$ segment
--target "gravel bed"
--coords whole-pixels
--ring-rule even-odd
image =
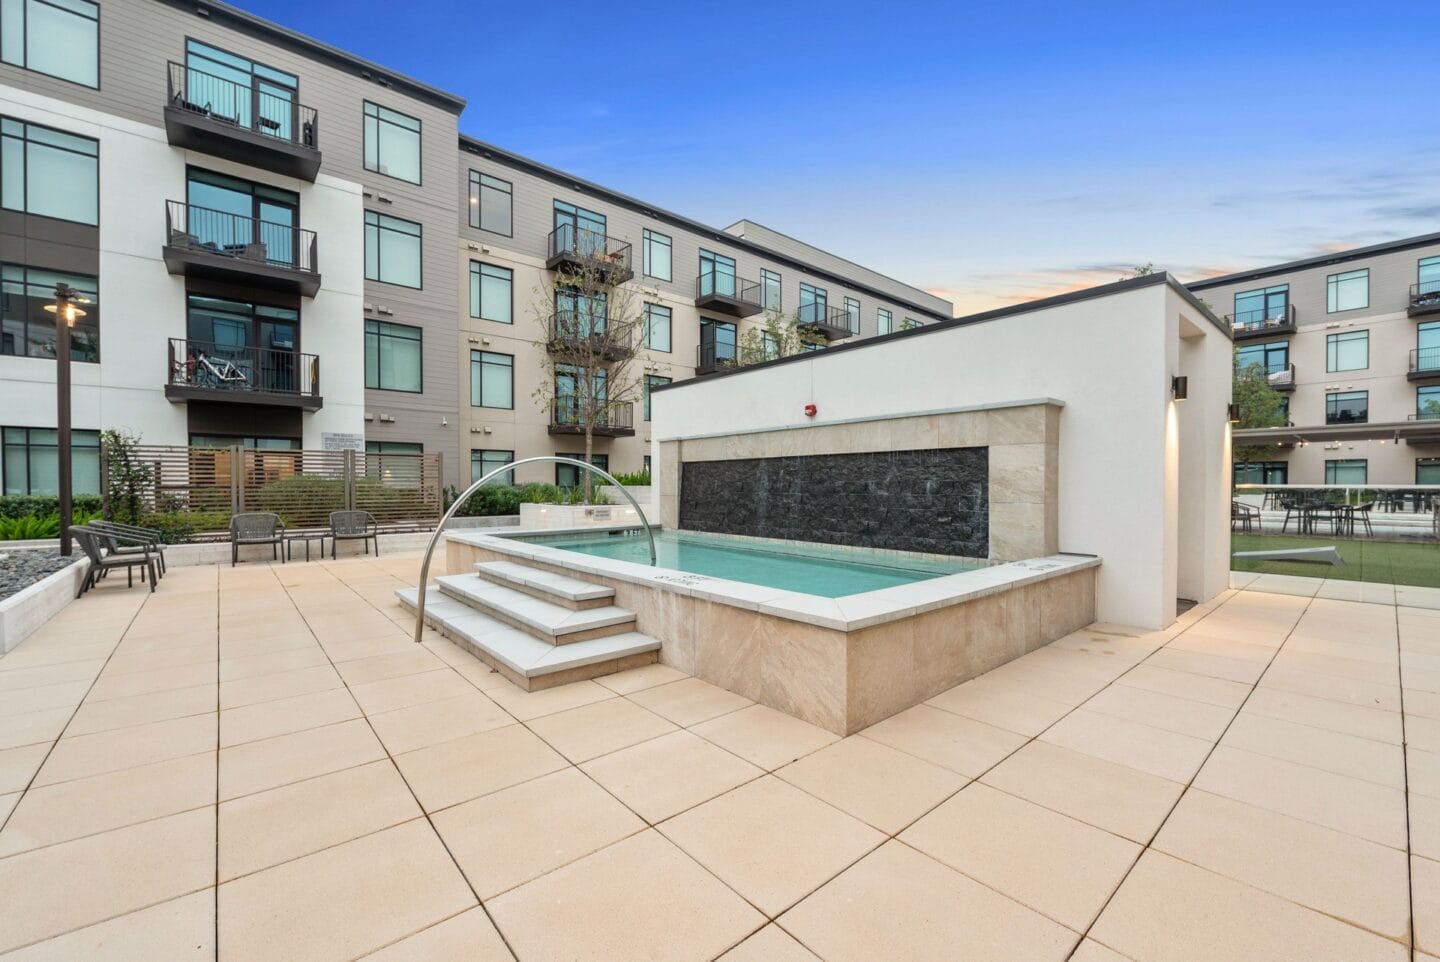
[[[6,598],[64,568],[76,560],[76,556],[65,558],[55,550],[7,550],[0,544],[0,599]]]

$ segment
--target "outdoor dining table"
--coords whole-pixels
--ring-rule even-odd
[[[1342,504],[1320,503],[1311,503],[1301,507],[1300,527],[1301,533],[1314,533],[1320,524],[1329,524],[1331,532],[1337,535],[1350,533],[1353,529],[1354,513],[1353,506]]]

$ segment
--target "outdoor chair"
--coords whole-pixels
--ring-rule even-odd
[[[256,512],[232,515],[230,530],[232,547],[232,568],[238,559],[238,549],[243,545],[259,545],[268,544],[272,546],[272,560],[281,559],[279,548],[281,544],[285,527],[277,514],[265,512]]]
[[[1259,510],[1251,506],[1238,502],[1232,501],[1232,531],[1237,530],[1244,532],[1250,532],[1261,524],[1261,514]]]
[[[159,575],[163,577],[167,570],[164,547],[159,530],[100,520],[94,520],[87,523],[86,527],[107,535],[110,543],[106,546],[112,554],[134,554],[148,550],[157,556],[157,568]]]
[[[1374,500],[1359,505],[1354,508],[1350,519],[1353,533],[1353,526],[1357,523],[1364,528],[1366,534],[1373,536],[1373,530],[1370,515],[1375,505]]]
[[[76,595],[77,599],[97,583],[104,574],[110,570],[124,567],[127,572],[127,587],[133,587],[134,568],[141,568],[141,579],[144,584],[148,572],[151,593],[155,590],[156,578],[156,558],[147,548],[142,554],[107,555],[103,553],[100,534],[84,526],[72,526],[69,530],[71,536],[81,547],[90,563],[82,584]]]
[[[365,553],[369,555],[369,545],[373,540],[375,548],[375,554],[378,558],[378,527],[374,518],[369,512],[361,510],[331,512],[329,516],[332,553],[332,560],[336,557],[337,544],[339,540],[361,540],[365,549]]]

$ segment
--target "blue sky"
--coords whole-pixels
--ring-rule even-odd
[[[1434,103],[1435,16],[1432,4],[1222,3],[1180,5],[1059,3],[679,3],[462,2],[458,0],[238,0],[246,9],[468,98],[462,131],[719,227],[747,217],[948,297],[962,314],[1112,280],[1134,264],[1152,262],[1187,279],[1440,229],[1440,114]]]

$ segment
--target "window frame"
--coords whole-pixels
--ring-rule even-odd
[[[1271,485],[1288,483],[1288,461],[1265,461],[1261,462],[1232,462],[1232,484],[1258,484]],[[1248,470],[1258,467],[1261,480],[1257,481],[1244,480],[1244,475]],[[1271,472],[1278,469],[1281,475],[1278,481],[1268,477]]]
[[[760,281],[762,308],[768,311],[783,312],[783,290],[782,275],[778,272],[763,267],[760,271]],[[769,302],[770,284],[773,279],[775,299],[773,306]]]
[[[1326,393],[1325,424],[1332,425],[1368,424],[1369,390],[1339,391]],[[1353,403],[1355,398],[1363,398],[1363,416],[1357,419],[1345,419],[1338,416],[1342,407]]]
[[[18,297],[28,309],[32,295],[28,292],[32,285],[29,277],[31,272],[41,272],[58,277],[82,294],[89,296],[91,303],[85,306],[88,317],[71,329],[70,357],[73,363],[100,363],[100,324],[98,289],[98,277],[53,269],[36,265],[0,261],[0,302],[7,306],[12,298],[3,290],[9,283],[18,283],[22,289]],[[3,349],[6,323],[4,316],[0,312],[0,357],[25,358],[42,361],[55,361],[56,357],[24,353],[8,352]],[[84,348],[75,346],[75,334],[91,330],[95,333],[94,358],[87,357]],[[29,345],[31,321],[27,309],[19,320],[23,347]],[[53,305],[53,287],[47,284],[42,287],[47,293],[35,299]],[[17,281],[12,282],[6,275],[11,269],[20,272]],[[44,328],[53,331],[55,326],[52,319],[43,323]],[[76,281],[86,281],[86,287],[72,282]]]
[[[1239,361],[1243,355],[1260,353],[1263,357],[1263,361],[1257,362],[1267,376],[1288,369],[1290,340],[1286,339],[1277,341],[1268,341],[1241,345],[1235,348],[1238,366],[1243,370],[1250,365]],[[1272,353],[1283,353],[1284,358],[1279,367],[1272,367]]]
[[[1324,463],[1324,483],[1328,485],[1341,485],[1356,486],[1368,484],[1368,458],[1348,458],[1346,459],[1326,459]],[[1357,481],[1346,481],[1336,480],[1341,469],[1353,469],[1358,466],[1365,476]]]
[[[666,282],[673,282],[674,251],[673,236],[648,228],[642,228],[642,275]],[[652,271],[652,244],[663,247],[667,250],[667,261],[669,269],[666,275],[661,275]],[[663,242],[658,240],[663,238]]]
[[[98,228],[100,224],[100,181],[99,162],[100,140],[42,124],[34,123],[8,115],[0,115],[0,173],[4,173],[3,144],[5,140],[16,139],[21,145],[21,164],[20,187],[23,207],[5,206],[3,189],[0,189],[0,208],[46,219]],[[94,189],[94,202],[95,218],[94,222],[72,219],[30,210],[30,146],[33,142],[47,148],[92,158],[95,166]],[[93,143],[95,148],[93,154],[80,151],[43,140],[33,141],[30,135],[31,127],[45,130],[63,137]],[[4,129],[6,124],[19,124],[21,129],[18,135]]]
[[[806,282],[801,282],[799,286],[798,313],[801,326],[810,326],[826,324],[828,320],[828,290]],[[807,306],[812,308],[812,312],[819,315],[808,320],[803,317],[804,311]],[[806,299],[807,293],[811,299],[807,305]]]
[[[851,333],[857,335],[861,332],[862,320],[860,299],[844,296],[843,303],[849,322],[847,326]]]
[[[643,396],[643,421],[647,422],[651,421],[651,388],[673,383],[674,378],[657,375],[649,374],[645,376]]]
[[[1344,331],[1326,335],[1326,373],[1341,373],[1356,371],[1368,370],[1370,357],[1369,344],[1369,329],[1357,331]],[[1352,343],[1363,340],[1364,348],[1364,364],[1354,367],[1339,367],[1340,350],[1339,345]]]
[[[1370,268],[1360,268],[1353,270],[1327,275],[1326,281],[1327,299],[1327,314],[1341,313],[1357,310],[1368,309],[1370,302],[1369,298],[1370,288]],[[1348,280],[1353,280],[1363,275],[1365,286],[1365,294],[1364,303],[1348,307],[1339,307],[1340,285]]]
[[[475,319],[514,326],[514,269],[472,259],[469,262],[469,316]],[[483,296],[485,273],[485,268],[504,272],[508,275],[506,281],[509,292],[507,306],[508,320],[502,320],[484,315],[485,301]]]
[[[367,318],[364,323],[365,353],[365,390],[378,390],[399,393],[424,394],[424,331],[420,326]],[[381,363],[380,358],[381,338],[393,338],[401,340],[412,340],[417,344],[418,370],[418,385],[415,389],[388,387],[369,384],[369,372],[370,364],[368,358],[369,343],[372,336],[376,337],[376,381],[380,380]],[[383,334],[378,328],[382,326],[416,331],[417,335],[414,339],[393,334]],[[374,331],[370,330],[372,324],[377,326]]]
[[[643,346],[649,350],[665,353],[673,353],[673,309],[665,305],[645,301],[643,308],[644,324]],[[654,328],[654,319],[651,311],[663,311],[665,316],[666,340],[666,347],[662,348],[654,346],[652,335]]]
[[[471,349],[470,354],[470,407],[493,410],[515,410],[515,355],[480,349]],[[509,405],[493,405],[483,403],[484,399],[485,369],[488,363],[491,367],[506,367],[508,371],[508,387]],[[486,356],[508,359],[508,365],[500,365],[486,361]]]
[[[423,123],[421,119],[387,107],[375,101],[364,99],[362,103],[362,168],[369,172],[415,186],[423,186]],[[382,112],[414,122],[414,131],[416,143],[416,179],[412,180],[380,169],[383,162],[381,152],[380,123],[386,123],[401,129],[409,129],[404,126],[381,116]],[[375,167],[369,166],[367,143],[373,118],[376,133],[375,152]],[[369,112],[371,107],[376,111],[373,115]]]
[[[514,237],[514,197],[513,182],[470,168],[469,173],[469,204],[470,208],[468,223],[471,228],[506,237]],[[501,231],[485,226],[483,215],[484,209],[484,193],[486,189],[502,193],[508,198],[509,223],[510,229],[506,231]],[[502,189],[485,183],[487,179],[506,186]]]
[[[572,465],[555,462],[555,468],[556,486],[566,488],[583,486],[583,480],[579,475],[580,469]],[[609,473],[609,452],[593,452],[589,464]],[[583,451],[575,453],[556,452],[556,456],[583,462],[586,460]],[[561,470],[567,470],[576,473],[576,483],[568,484],[561,480]],[[592,475],[598,483],[604,483],[604,479]]]
[[[365,208],[365,280],[413,290],[424,290],[424,243],[423,224]],[[411,285],[385,279],[381,276],[384,272],[381,256],[380,231],[387,230],[416,237],[417,243],[417,270],[418,284]],[[376,248],[375,252],[376,276],[371,276],[369,272],[370,257],[368,251],[372,226],[374,227]],[[413,234],[381,225],[381,219],[393,221],[414,226],[418,230]],[[370,219],[373,215],[376,219],[373,225]]]
[[[877,307],[876,319],[877,325],[877,335],[881,335],[888,334],[895,330],[894,323],[893,312],[884,308]]]
[[[58,496],[58,428],[6,425],[0,427],[0,495],[37,496],[41,497]],[[34,455],[37,446],[32,439],[32,432],[55,432],[56,438],[54,445],[38,445],[42,449],[54,451],[57,483],[55,495],[33,495]],[[96,495],[101,494],[100,476],[100,430],[74,429],[71,433],[71,468],[72,494],[89,495],[93,492],[75,490],[75,480],[78,475],[75,463],[77,452],[93,450],[95,454]],[[24,452],[25,488],[24,492],[11,490],[11,478],[6,468],[8,451],[11,446],[10,432],[24,432],[24,440],[18,445]]]
[[[1415,484],[1431,484],[1440,483],[1440,458],[1433,457],[1429,458],[1422,457],[1415,459]],[[1422,469],[1434,468],[1437,475],[1437,479],[1432,481],[1421,481]]]
[[[505,455],[499,467],[516,461],[514,450],[490,449],[470,449],[471,479],[472,484],[493,469],[485,468],[486,459],[483,455],[492,454]],[[511,468],[506,475],[500,476],[488,483],[503,486],[515,486],[515,469]],[[480,469],[477,474],[477,462]]]
[[[1432,416],[1426,416],[1426,412],[1423,410],[1426,403],[1432,401],[1440,406],[1440,385],[1417,385],[1416,389],[1415,410],[1415,421],[1440,419],[1440,409]],[[1434,397],[1423,397],[1427,392],[1434,395]]]
[[[101,5],[90,0],[77,0],[94,8],[94,18],[88,18],[83,14],[47,0],[17,0],[20,6],[21,38],[20,42],[22,62],[18,63],[0,58],[0,62],[23,70],[90,90],[102,90],[101,23]],[[86,19],[94,20],[95,53],[94,69],[95,81],[93,85],[29,66],[30,55],[29,44],[29,7],[31,3],[36,3]]]

